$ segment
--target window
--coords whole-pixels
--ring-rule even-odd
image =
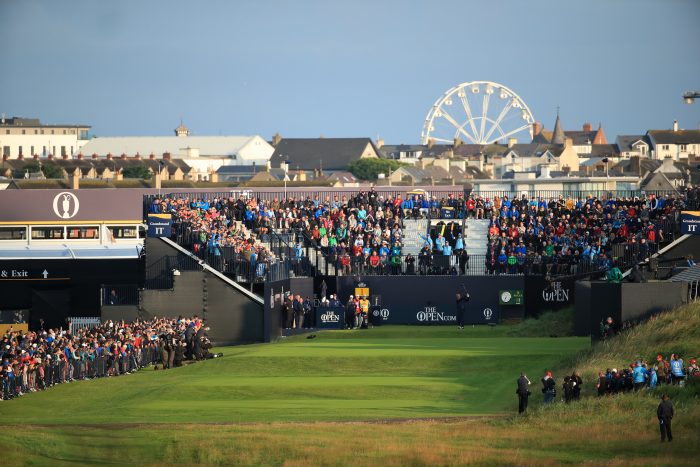
[[[662,150],[669,150],[669,145],[662,145]]]
[[[27,236],[27,228],[23,226],[21,227],[0,227],[0,241],[7,240],[26,240]]]
[[[687,150],[687,145],[683,144],[681,145],[680,146],[680,152],[686,152]]]
[[[42,153],[43,156],[46,156],[47,154],[47,147],[45,146],[43,146]]]
[[[38,131],[36,128],[34,131],[35,136],[37,133],[38,135]],[[43,131],[42,132],[43,134]]]
[[[30,147],[31,151],[31,155],[34,155],[35,153],[35,147],[33,146]]]
[[[63,133],[64,135],[68,133],[67,132],[64,128]]]
[[[31,238],[34,240],[46,240],[65,239],[65,234],[64,227],[31,227]]]
[[[5,133],[9,135],[10,134],[10,130],[8,128],[6,131],[7,132]]]
[[[23,154],[23,148],[24,147],[20,146],[18,148],[18,154],[21,155]]]
[[[44,134],[44,130],[42,128],[40,131],[41,132],[39,133],[43,135]]]
[[[61,146],[61,156],[65,156],[66,154],[66,146]]]
[[[3,156],[8,156],[9,159],[10,153],[10,146],[3,146]]]
[[[22,135],[26,135],[26,130],[24,129],[20,130],[22,131]]]
[[[52,128],[51,133],[52,135],[56,133],[55,132]]]
[[[137,226],[108,226],[109,231],[114,239],[137,239]]]
[[[67,228],[68,232],[67,238],[72,240],[79,239],[99,239],[99,226],[72,226]]]

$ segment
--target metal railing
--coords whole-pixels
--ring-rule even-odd
[[[139,286],[135,285],[107,285],[103,284],[101,287],[101,306],[110,306],[131,305],[138,306],[140,302]]]

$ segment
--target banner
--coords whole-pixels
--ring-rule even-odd
[[[575,280],[571,278],[566,278],[562,280],[555,279],[548,282],[543,276],[535,275],[525,277],[525,309],[526,316],[531,317],[539,316],[543,311],[554,311],[563,309],[573,307],[575,303]]]
[[[170,237],[171,235],[172,218],[171,214],[148,214],[148,237]]]
[[[370,321],[381,319],[381,324],[438,324],[457,325],[456,293],[461,293],[465,290],[470,293],[470,299],[467,303],[464,319],[464,324],[482,324],[497,323],[503,318],[521,318],[524,313],[524,304],[507,306],[499,304],[500,296],[503,291],[519,292],[524,291],[525,287],[523,276],[384,276],[368,276],[362,278],[370,293],[370,301],[372,305]],[[337,280],[339,298],[344,304],[350,295],[354,294],[357,282],[355,278],[341,275]]]
[[[682,211],[681,214],[681,234],[700,235],[700,211]]]
[[[316,328],[323,329],[343,329],[345,321],[344,319],[345,313],[344,307],[318,307],[316,310]]]

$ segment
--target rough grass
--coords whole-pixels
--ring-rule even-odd
[[[570,307],[556,311],[545,311],[539,317],[533,318],[528,318],[514,325],[504,328],[506,336],[519,337],[561,337],[574,335],[574,327],[573,323],[574,317],[574,308]]]

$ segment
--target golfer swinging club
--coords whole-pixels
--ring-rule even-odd
[[[466,308],[466,305],[469,300],[470,296],[466,289],[465,285],[463,284],[461,285],[463,293],[462,294],[459,290],[456,294],[457,320],[459,329],[462,330],[464,329],[464,316]]]

